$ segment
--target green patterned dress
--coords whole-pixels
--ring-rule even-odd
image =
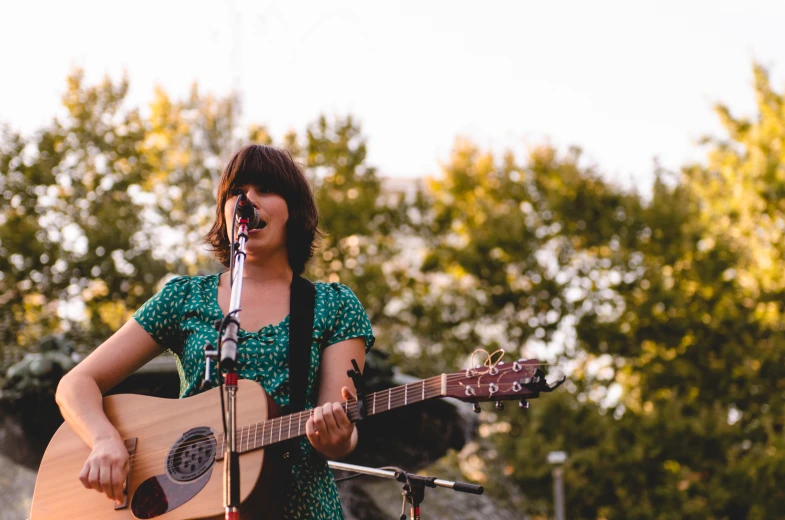
[[[162,290],[143,305],[132,317],[163,347],[170,350],[175,356],[180,377],[180,398],[197,394],[204,375],[204,346],[208,341],[217,345],[217,335],[213,323],[224,316],[217,300],[219,274],[204,276],[175,278],[166,283]],[[374,338],[368,318],[362,305],[350,289],[342,284],[316,282],[315,312],[306,397],[306,408],[314,408],[317,400],[317,374],[322,350],[330,345],[356,337],[364,337],[367,351],[373,344]],[[238,337],[238,377],[258,381],[279,407],[289,404],[289,316],[281,322],[252,332],[240,329]],[[302,437],[303,462],[292,466],[292,482],[286,500],[284,518],[330,520],[344,518],[335,482],[325,459]],[[213,374],[213,384],[218,384]]]

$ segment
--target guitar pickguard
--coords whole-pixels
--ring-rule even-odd
[[[135,517],[142,519],[152,519],[174,509],[187,502],[201,491],[210,479],[212,468],[196,479],[185,483],[172,481],[167,475],[158,475],[145,480],[137,489],[131,501],[131,509]]]
[[[144,481],[136,490],[131,501],[131,510],[136,517],[142,519],[154,518],[174,509],[187,502],[201,491],[209,480],[215,460],[217,443],[213,433],[209,427],[196,427],[185,432],[172,446],[167,457],[166,474],[153,476]]]

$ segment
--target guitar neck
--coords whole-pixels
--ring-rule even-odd
[[[306,410],[238,428],[236,443],[238,452],[243,453],[305,435],[306,430],[305,426],[309,418],[313,416],[313,410]],[[446,396],[447,375],[442,375],[366,395],[363,401],[366,417],[430,399]],[[356,422],[359,418],[359,400],[345,401],[341,404],[351,422]]]

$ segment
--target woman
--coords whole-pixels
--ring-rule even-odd
[[[288,152],[267,146],[251,145],[240,150],[227,165],[218,186],[216,220],[206,240],[218,260],[229,266],[232,219],[237,196],[244,192],[267,226],[250,231],[246,247],[247,253],[243,279],[237,366],[239,377],[259,381],[278,406],[288,405],[288,322],[292,278],[302,273],[313,252],[318,218],[313,196],[305,176]],[[124,481],[128,471],[128,453],[118,433],[103,413],[102,395],[157,355],[168,349],[175,355],[181,379],[181,398],[199,393],[204,373],[203,348],[207,341],[217,344],[217,334],[212,325],[228,312],[230,296],[229,271],[209,276],[175,278],[134,314],[133,318],[62,379],[55,396],[66,421],[92,449],[79,478],[84,486],[121,501]],[[344,285],[315,283],[314,327],[306,393],[306,408],[314,408],[313,418],[307,422],[302,461],[291,467],[292,479],[285,503],[284,518],[330,519],[343,517],[335,483],[326,461],[348,455],[357,444],[357,433],[338,401],[353,399],[353,383],[346,373],[354,358],[362,368],[366,352],[375,342],[368,319],[356,296]]]

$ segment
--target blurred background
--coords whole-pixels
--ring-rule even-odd
[[[551,363],[549,380],[566,373],[569,382],[529,408],[464,414],[468,405],[421,408],[404,446],[378,442],[367,431],[360,459],[483,484],[487,493],[456,502],[451,491],[428,490],[422,512],[434,518],[554,518],[554,473],[564,481],[564,517],[590,519],[785,518],[785,330],[785,78],[785,51],[781,36],[785,5],[775,1],[613,2],[370,2],[139,1],[132,4],[78,0],[70,2],[33,1],[1,4],[0,68],[0,446],[0,503],[7,518],[25,518],[42,450],[60,420],[52,396],[59,377],[113,332],[171,276],[217,272],[201,241],[214,219],[214,185],[227,158],[248,141],[287,147],[308,170],[327,235],[306,274],[313,280],[345,282],[365,305],[378,339],[369,364],[379,372],[378,387],[465,368],[474,349],[505,349],[507,362],[522,356]],[[398,518],[401,489],[388,481],[371,490],[340,484],[348,518]],[[146,369],[129,390],[166,394],[176,379],[169,357]]]

